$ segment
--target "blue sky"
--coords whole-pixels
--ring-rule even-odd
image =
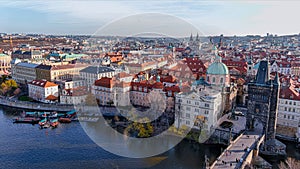
[[[0,1],[0,22],[1,20],[0,32],[17,33],[35,33],[58,34],[92,34],[102,27],[127,16],[151,12],[167,14],[185,20],[194,26],[201,32],[206,35],[217,35],[222,34],[227,35],[266,34],[267,32],[280,35],[285,34],[292,34],[299,33],[300,23],[296,18],[300,16],[300,12],[297,8],[299,7],[300,3],[296,1],[283,2],[275,1],[225,1],[157,1],[85,1],[65,1],[61,0],[57,1],[40,1],[24,0],[15,2],[7,1]],[[165,22],[163,17],[157,17],[158,22]],[[195,30],[192,30],[184,34],[188,35]],[[181,29],[180,27],[175,29]]]

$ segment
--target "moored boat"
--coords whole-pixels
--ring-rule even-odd
[[[41,128],[46,128],[50,127],[50,125],[47,120],[47,118],[43,118],[45,119],[40,120],[39,124]]]
[[[19,118],[14,119],[13,123],[24,123],[35,124],[39,123],[40,119],[41,118],[27,117],[22,118],[18,117]]]
[[[61,117],[61,119],[60,117],[58,121],[61,123],[71,123],[71,119],[69,118],[65,118]]]
[[[59,124],[58,119],[54,119],[50,120],[50,125],[52,128],[56,128],[58,125]]]

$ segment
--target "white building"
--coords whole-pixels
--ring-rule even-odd
[[[100,79],[95,81],[94,85],[92,85],[92,91],[91,91],[95,96],[98,101],[98,104],[103,105],[126,106],[130,105],[130,98],[129,98],[131,86],[130,87],[130,82],[127,82],[116,80],[116,78],[110,78],[104,77]]]
[[[110,78],[114,76],[116,72],[115,71],[113,68],[101,66],[90,66],[85,68],[81,70],[80,71],[80,78],[84,80],[85,80],[87,87],[90,88],[95,82],[97,80],[103,77],[107,77]]]
[[[278,106],[277,130],[277,133],[283,135],[290,137],[295,137],[299,139],[300,137],[300,97],[299,92],[295,90],[293,86],[289,86],[291,87],[281,89],[280,92]],[[280,128],[282,128],[282,132],[279,132]]]
[[[175,127],[179,128],[184,125],[190,128],[199,129],[208,131],[208,133],[212,132],[212,128],[216,126],[219,117],[222,112],[222,96],[220,92],[209,87],[204,88],[198,87],[190,92],[186,93],[180,93],[176,94],[175,105]]]
[[[44,80],[34,80],[29,83],[28,82],[28,87],[29,97],[33,99],[41,102],[48,103],[56,102],[58,99],[58,85],[54,83]]]
[[[58,82],[60,83],[61,92],[60,95],[60,103],[63,104],[80,104],[85,102],[86,97],[88,93],[88,91],[84,80],[76,78]]]
[[[85,103],[86,98],[88,94],[86,87],[79,87],[75,88],[63,89],[60,96],[60,103],[63,104],[71,104],[76,105],[80,104]]]
[[[291,73],[291,63],[287,62],[283,62],[282,60],[282,62],[274,61],[271,65],[270,70],[271,68],[271,72],[277,72],[281,74],[288,75]]]

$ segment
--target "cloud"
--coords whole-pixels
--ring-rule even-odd
[[[69,29],[81,30],[80,33],[87,32],[91,33],[100,27],[112,21],[116,21],[120,18],[133,15],[151,12],[169,14],[185,20],[189,22],[206,34],[213,35],[224,33],[229,35],[240,34],[265,34],[266,32],[284,34],[284,33],[297,32],[300,24],[292,19],[296,16],[299,16],[300,12],[297,8],[300,3],[295,1],[291,2],[263,1],[173,1],[86,1],[72,1],[68,0],[48,1],[18,1],[14,2],[6,1],[2,1],[0,8],[11,8],[12,10],[23,9],[29,10],[46,15],[47,17],[43,23],[54,31],[62,31],[64,26]],[[6,25],[15,25],[14,21],[10,21],[13,22]]]

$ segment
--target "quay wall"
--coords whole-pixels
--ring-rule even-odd
[[[15,100],[11,100],[7,98],[0,98],[0,104],[1,106],[5,106],[22,109],[27,109],[41,111],[70,111],[74,109],[74,106],[72,105],[51,104],[42,103],[38,103],[23,101]]]

